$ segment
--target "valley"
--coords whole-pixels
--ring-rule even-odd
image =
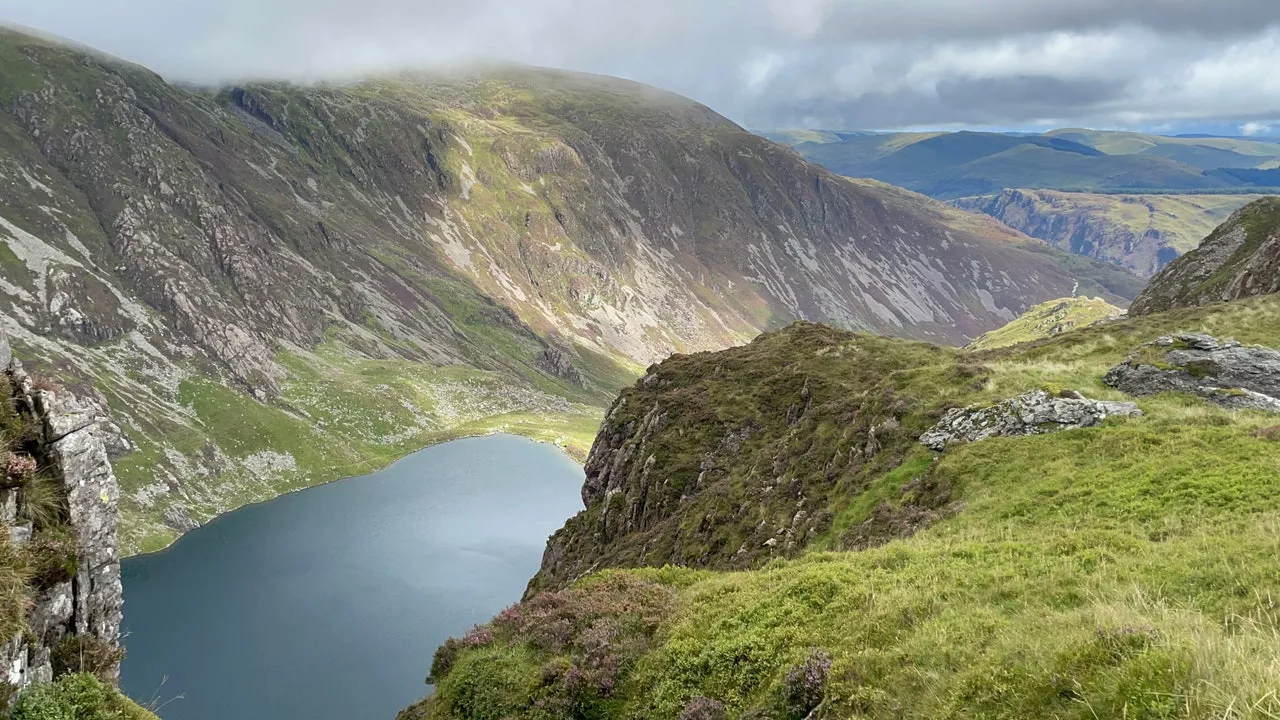
[[[528,68],[499,68],[452,76],[405,74],[345,85],[246,84],[209,92],[171,85],[147,70],[91,51],[0,29],[0,254],[0,321],[32,369],[97,400],[116,425],[110,443],[123,488],[122,543],[128,553],[162,548],[181,533],[231,508],[336,478],[364,473],[431,442],[498,430],[529,434],[584,456],[597,420],[614,393],[668,353],[724,348],[800,319],[957,345],[1009,321],[1033,304],[1079,291],[1125,303],[1141,289],[1122,272],[912,197],[834,176],[687,99],[633,83],[596,76]]]

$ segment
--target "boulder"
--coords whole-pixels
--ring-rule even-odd
[[[1187,333],[1163,338],[1142,346],[1124,362],[1111,369],[1103,379],[1109,385],[1133,396],[1146,396],[1166,392],[1180,392],[1196,395],[1221,406],[1233,409],[1249,409],[1280,413],[1280,351],[1260,346],[1245,347],[1234,341],[1222,341],[1204,334]]]
[[[949,445],[983,440],[991,437],[1028,436],[1097,425],[1110,416],[1140,416],[1141,412],[1135,403],[1088,400],[1077,394],[1073,397],[1055,397],[1041,389],[1004,400],[990,406],[974,406],[950,409],[932,429],[920,436],[920,442],[934,450],[942,450]]]

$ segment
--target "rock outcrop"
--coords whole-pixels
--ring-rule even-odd
[[[67,392],[39,388],[7,350],[7,340],[0,331],[0,356],[9,359],[4,369],[19,405],[36,417],[41,434],[36,450],[41,465],[47,465],[59,480],[66,495],[66,509],[74,560],[74,573],[45,587],[37,587],[28,617],[28,632],[18,634],[0,648],[0,657],[4,670],[3,680],[16,691],[32,683],[53,680],[54,649],[70,636],[92,637],[95,648],[119,648],[123,602],[117,535],[119,491],[100,429],[100,409]],[[31,521],[20,519],[17,510],[26,501],[22,487],[0,490],[1,523],[13,529],[12,541],[22,544],[36,541]],[[119,676],[115,660],[94,670],[110,680]]]
[[[553,346],[549,346],[539,354],[537,361],[537,367],[550,375],[563,379],[577,386],[583,387],[587,384],[580,370],[572,364],[572,358],[563,350]]]
[[[1189,333],[1163,337],[1143,346],[1130,358],[1110,370],[1104,379],[1107,384],[1131,395],[1144,396],[1167,392],[1180,392],[1197,395],[1218,405],[1233,409],[1250,409],[1280,413],[1280,351],[1260,346],[1246,347],[1235,341],[1221,341],[1208,335]]]
[[[1256,201],[1240,209],[1205,239],[1199,247],[1176,260],[1157,275],[1131,306],[1131,315],[1142,315],[1182,307],[1192,307],[1280,292],[1280,198],[1268,197]]]
[[[976,406],[950,409],[933,428],[920,436],[920,442],[931,449],[940,451],[953,444],[981,441],[993,437],[1029,436],[1093,426],[1112,416],[1132,417],[1142,415],[1135,403],[1098,401],[1087,399],[1077,393],[1066,397],[1056,397],[1041,389],[1004,400],[991,406]]]

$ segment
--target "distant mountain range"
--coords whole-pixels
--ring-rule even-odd
[[[1063,129],[1041,134],[1014,134],[961,131],[948,133],[932,132],[877,133],[867,132],[784,131],[764,133],[770,139],[794,146],[802,155],[842,175],[873,178],[945,200],[989,194],[1008,188],[1021,188],[1120,193],[1141,192],[1252,192],[1280,187],[1280,144],[1274,140],[1208,136],[1174,137],[1128,132]]]

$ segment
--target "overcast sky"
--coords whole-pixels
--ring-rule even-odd
[[[499,59],[619,75],[686,94],[753,128],[808,127],[831,129],[973,126],[1012,128],[1072,125],[1182,130],[1210,127],[1255,134],[1280,134],[1280,0],[0,0],[0,19],[61,35],[143,64],[172,79],[211,83],[252,78],[320,79],[446,62]]]

